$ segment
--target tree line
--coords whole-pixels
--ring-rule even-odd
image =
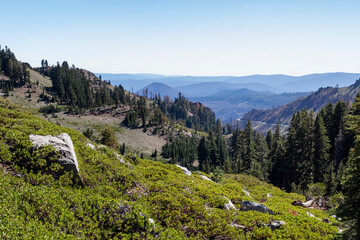
[[[163,156],[192,169],[197,169],[208,173],[220,166],[226,173],[247,173],[269,182],[288,191],[305,191],[310,183],[322,182],[326,184],[328,194],[330,195],[342,190],[341,180],[344,175],[350,150],[354,143],[354,133],[348,126],[348,117],[354,114],[346,103],[340,101],[335,104],[330,103],[316,115],[310,110],[304,109],[294,114],[291,120],[287,135],[281,135],[279,124],[277,125],[274,132],[270,131],[265,135],[253,130],[249,120],[244,130],[237,128],[231,130],[233,135],[226,140],[219,119],[214,130],[210,131],[208,135],[196,140],[184,137],[171,141],[163,147]],[[192,154],[197,157],[198,166],[194,167],[194,157],[187,157]],[[193,149],[197,149],[195,154]]]
[[[30,82],[30,74],[28,70],[27,71],[28,66],[26,63],[22,63],[16,59],[15,54],[7,47],[3,48],[2,49],[0,45],[0,75],[8,76],[9,80],[2,79],[0,83],[0,89],[6,94],[7,94],[14,89],[22,86]]]
[[[227,173],[248,173],[288,191],[304,193],[311,184],[325,183],[325,195],[331,196],[340,191],[344,193],[345,199],[336,210],[336,214],[346,222],[347,230],[344,236],[348,239],[358,239],[360,235],[360,197],[359,193],[360,185],[360,92],[351,106],[344,102],[340,101],[335,104],[329,103],[326,107],[322,108],[316,116],[312,110],[303,109],[293,115],[287,134],[282,135],[278,123],[274,132],[268,131],[266,135],[261,134],[253,130],[249,120],[244,130],[237,128],[232,131],[232,137],[228,138],[227,145],[221,130],[220,124],[218,120],[216,129],[200,139],[179,137],[165,145],[162,150],[163,157],[171,158],[171,162],[180,164],[192,170],[200,170],[207,173],[214,172],[218,166]]]
[[[90,76],[85,74],[84,70],[74,67],[76,66],[69,67],[69,64],[65,60],[60,66],[60,63],[52,67],[48,67],[47,60],[42,60],[42,66],[39,70],[39,72],[51,78],[52,86],[47,92],[51,94],[54,98],[54,101],[63,104],[69,104],[69,112],[74,113],[80,113],[87,109],[92,109],[110,105],[118,106],[121,104],[125,104],[125,90],[121,85],[110,88],[108,83],[94,76],[94,80],[90,80]]]

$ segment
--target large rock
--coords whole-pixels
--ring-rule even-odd
[[[273,213],[273,211],[269,209],[269,208],[264,205],[260,203],[258,203],[251,201],[243,201],[241,205],[241,210],[244,211],[251,211],[249,210],[258,211],[264,213],[269,213],[271,216]]]
[[[53,146],[56,150],[60,152],[61,156],[59,160],[59,164],[65,168],[66,170],[73,171],[78,174],[79,170],[79,169],[76,155],[74,149],[73,143],[69,135],[65,133],[62,133],[56,137],[48,135],[47,136],[37,135],[30,135],[29,138],[34,146],[34,147],[38,148],[42,146],[49,145]]]
[[[182,169],[184,174],[190,176],[191,176],[191,172],[185,167],[179,166],[181,165],[176,164],[176,166]]]

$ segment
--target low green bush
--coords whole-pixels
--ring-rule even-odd
[[[119,160],[117,149],[95,145],[97,150],[85,145],[90,141],[80,133],[31,116],[8,101],[0,97],[0,167],[4,169],[0,174],[0,239],[7,239],[330,239],[337,233],[336,220],[323,211],[293,206],[291,202],[299,199],[305,201],[305,197],[294,193],[290,194],[250,176],[224,174],[218,182],[209,181],[194,173],[190,176],[185,175],[182,170],[174,165],[143,159],[130,155],[123,156],[126,165]],[[57,163],[58,153],[51,147],[44,147],[34,150],[29,139],[29,134],[49,135],[56,136],[63,132],[69,134],[73,141],[79,164],[80,174],[76,176],[63,170]],[[224,205],[230,199],[237,209],[241,209],[241,202],[245,200],[260,202],[273,210],[274,215],[251,211],[226,210]],[[275,231],[271,230],[263,224],[269,224],[273,220],[283,220],[286,224]],[[310,212],[320,219],[329,218],[329,224],[308,216],[305,212]],[[235,224],[242,225],[245,229],[237,228]],[[243,193],[245,188],[251,196]]]

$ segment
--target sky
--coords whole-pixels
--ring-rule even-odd
[[[99,73],[154,73],[170,75],[200,75],[211,76],[222,75],[241,76],[255,74],[278,74],[299,75],[328,72],[360,72],[359,58],[360,54],[360,1],[336,0],[215,0],[64,0],[51,1],[33,0],[0,0],[0,45],[9,47],[21,61],[28,62],[33,66],[39,66],[42,59],[47,59],[51,65],[66,60],[70,64]]]

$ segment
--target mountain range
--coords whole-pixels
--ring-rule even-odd
[[[320,88],[318,91],[314,92],[307,96],[301,97],[289,103],[274,109],[262,110],[253,110],[247,113],[240,121],[240,125],[244,125],[248,120],[251,120],[253,124],[255,129],[262,130],[273,129],[276,123],[280,123],[286,128],[290,122],[292,115],[303,108],[312,109],[315,113],[323,107],[329,103],[335,103],[341,100],[346,102],[350,102],[354,101],[357,94],[360,90],[360,80],[357,80],[355,83],[347,87],[337,88],[339,87],[332,87]]]
[[[360,78],[360,73],[352,73],[337,72],[333,73],[327,73],[311,74],[300,76],[293,76],[277,74],[278,75],[254,75],[237,77],[233,76],[170,76],[155,74],[119,74],[97,73],[98,76],[101,75],[103,80],[110,80],[113,85],[122,84],[125,89],[136,92],[154,82],[163,83],[169,86],[185,92],[187,90],[192,89],[198,84],[205,83],[206,87],[211,82],[216,82],[216,86],[221,90],[246,88],[257,91],[261,91],[268,90],[276,93],[289,92],[303,92],[316,91],[318,88],[330,86],[334,87],[338,85],[340,87],[348,86],[354,82],[355,80]],[[213,94],[214,92],[210,91],[206,96]]]

